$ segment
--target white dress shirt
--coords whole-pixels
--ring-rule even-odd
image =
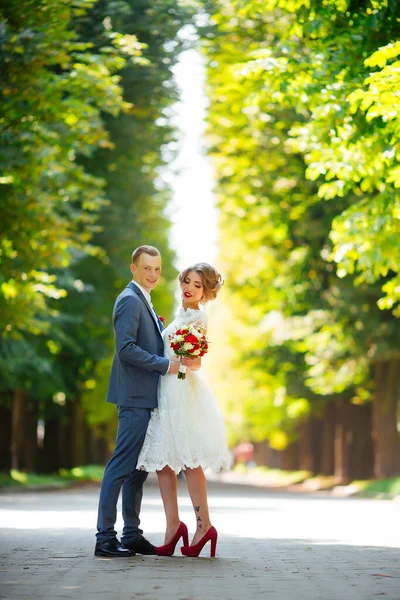
[[[139,283],[134,280],[131,281],[140,289],[140,290],[143,294],[147,302],[156,321],[158,326],[159,326],[159,320],[156,313],[151,301],[151,297],[149,292],[142,287]]]

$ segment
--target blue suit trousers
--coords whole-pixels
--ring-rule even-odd
[[[114,453],[107,465],[105,470],[100,492],[96,538],[98,542],[108,541],[116,537],[115,525],[117,513],[117,504],[120,491],[122,486],[122,509],[124,526],[121,542],[131,542],[140,538],[143,532],[139,527],[140,523],[139,516],[143,492],[143,485],[149,474],[145,471],[136,470],[136,466],[142,445],[144,441],[152,409],[121,406],[118,406],[118,429]]]

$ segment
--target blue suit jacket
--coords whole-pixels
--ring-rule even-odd
[[[165,375],[169,367],[169,360],[164,357],[164,347],[160,329],[162,330],[162,323],[157,324],[156,320],[142,292],[134,283],[130,282],[123,292],[116,299],[113,312],[113,321],[115,337],[115,352],[113,360],[107,396],[107,401],[122,406],[126,406],[146,408],[155,408],[158,404],[158,388],[160,375]]]

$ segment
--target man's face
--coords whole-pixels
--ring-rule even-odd
[[[151,256],[143,252],[139,257],[137,264],[131,264],[130,268],[133,275],[133,279],[149,293],[157,286],[161,273],[161,256]]]

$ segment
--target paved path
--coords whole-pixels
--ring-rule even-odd
[[[357,499],[336,499],[326,496],[271,493],[262,489],[210,483],[210,502],[213,521],[220,534],[216,560],[208,558],[192,559],[178,555],[171,558],[137,556],[131,559],[96,559],[93,554],[98,488],[90,487],[58,492],[0,494],[0,598],[9,599],[156,600],[319,600],[370,600],[381,597],[385,600],[400,600],[400,503]],[[161,503],[153,480],[146,485],[142,516],[142,522],[149,539],[157,544],[162,544],[164,521]],[[194,521],[185,487],[181,481],[180,505],[182,509],[181,517],[193,531]]]

